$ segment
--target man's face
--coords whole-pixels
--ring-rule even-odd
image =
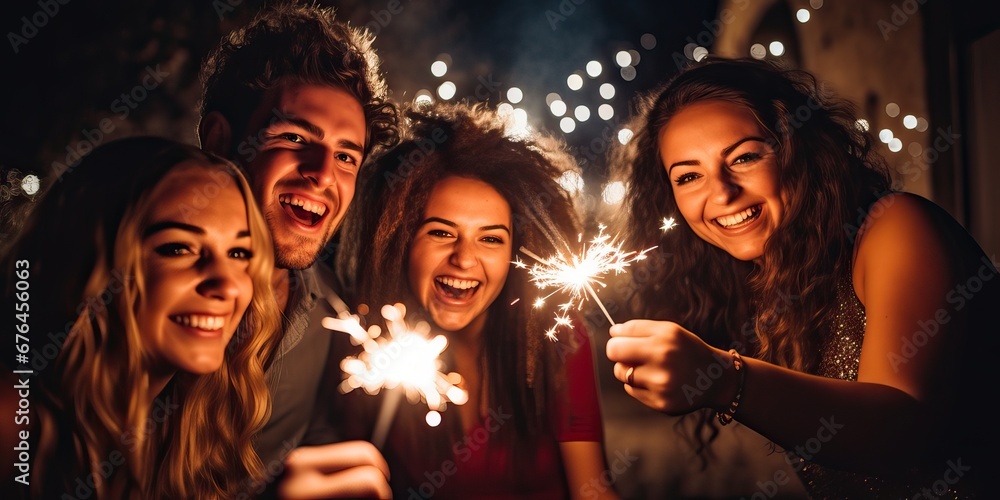
[[[251,159],[246,163],[254,195],[261,208],[274,240],[277,267],[299,269],[310,266],[339,226],[353,197],[358,170],[363,158],[366,132],[366,125],[362,104],[346,91],[335,87],[288,81],[266,93],[246,128],[252,149],[245,149],[247,144],[242,142],[237,152],[239,160]]]

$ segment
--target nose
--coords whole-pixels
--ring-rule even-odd
[[[233,300],[240,296],[242,288],[238,279],[238,273],[244,272],[237,268],[237,263],[225,257],[221,258],[213,256],[202,258],[202,280],[196,288],[199,294],[205,297],[221,300]]]
[[[737,181],[731,174],[723,170],[724,171],[713,179],[712,188],[712,199],[716,204],[725,205],[730,203],[738,196],[741,191],[741,187]]]
[[[305,155],[299,166],[299,172],[305,178],[314,186],[320,189],[326,189],[332,186],[336,183],[336,163],[335,152],[327,148],[319,148]]]
[[[470,269],[475,266],[477,259],[473,246],[473,243],[460,237],[456,242],[452,250],[449,260],[450,264],[462,270]]]

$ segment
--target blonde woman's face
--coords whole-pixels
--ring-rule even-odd
[[[478,332],[485,322],[487,310],[500,293],[507,278],[512,254],[511,213],[508,202],[489,184],[478,180],[456,177],[448,177],[438,182],[432,191],[420,226],[411,243],[408,262],[409,288],[427,311],[436,325],[450,333],[469,328]]]
[[[244,199],[235,181],[227,173],[203,167],[197,161],[190,161],[176,167],[162,179],[150,194],[152,206],[148,224],[142,228],[142,269],[145,280],[145,292],[136,312],[141,337],[155,369],[203,374],[219,369],[223,361],[225,349],[251,300],[253,287],[248,270],[251,242]]]

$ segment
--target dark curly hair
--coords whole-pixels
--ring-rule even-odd
[[[384,147],[390,147],[398,140],[397,109],[387,98],[387,86],[379,69],[380,61],[372,45],[374,38],[367,30],[352,27],[336,21],[334,9],[320,7],[314,4],[299,4],[284,2],[265,8],[247,25],[227,35],[207,57],[202,67],[203,93],[200,106],[201,118],[214,111],[221,113],[233,127],[233,137],[244,136],[252,113],[266,92],[286,79],[312,84],[328,85],[346,90],[362,104],[366,122],[365,155]],[[235,145],[230,156],[235,159]]]
[[[637,102],[638,113],[630,127],[636,134],[615,156],[616,175],[629,183],[622,214],[626,221],[657,220],[665,215],[679,213],[659,152],[658,138],[666,123],[681,109],[696,102],[719,100],[746,106],[764,127],[778,155],[779,184],[786,197],[785,216],[767,242],[760,265],[737,261],[725,252],[698,238],[680,216],[676,230],[665,233],[650,225],[625,223],[627,241],[635,247],[659,245],[670,255],[651,270],[652,278],[640,286],[632,304],[642,316],[669,318],[698,333],[718,347],[737,346],[742,351],[780,365],[807,372],[817,367],[819,333],[836,312],[836,282],[849,276],[855,233],[870,204],[894,190],[884,160],[872,149],[873,137],[858,125],[854,106],[823,91],[812,75],[754,59],[708,59],[689,68]]]
[[[515,253],[522,245],[543,256],[570,250],[567,241],[574,241],[581,228],[576,206],[557,180],[566,171],[578,171],[577,164],[561,142],[547,135],[513,136],[506,133],[504,120],[482,105],[440,104],[408,108],[404,113],[404,140],[361,175],[359,196],[346,219],[337,262],[338,275],[355,277],[343,285],[351,302],[367,304],[376,312],[381,305],[402,301],[410,304],[408,316],[421,316],[408,286],[406,266],[411,243],[424,218],[424,211],[434,186],[442,179],[454,176],[481,180],[496,189],[510,205],[513,226],[512,247]],[[552,323],[554,310],[531,307],[538,290],[526,271],[510,271],[500,294],[489,307],[480,360],[488,389],[482,396],[490,408],[504,407],[513,413],[511,424],[500,428],[499,439],[529,447],[546,428],[557,403],[554,390],[560,383],[566,349],[577,349],[574,332],[560,331],[559,342],[546,341],[545,332]],[[414,453],[434,453],[433,446],[421,446],[416,439],[429,439],[426,429],[413,429]],[[422,425],[422,418],[409,419],[400,418],[396,424],[410,420]],[[445,411],[446,422],[456,416]]]

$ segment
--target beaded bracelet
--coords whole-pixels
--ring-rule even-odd
[[[732,422],[740,403],[745,381],[746,372],[743,368],[743,361],[739,353],[734,349],[730,349],[729,352],[733,357],[734,368],[740,373],[740,378],[739,387],[737,392],[727,409],[723,412],[716,412],[716,416],[720,424],[724,426]]]

